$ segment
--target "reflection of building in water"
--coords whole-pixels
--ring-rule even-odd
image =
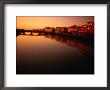
[[[56,35],[54,36],[56,37],[54,37],[56,41],[60,41],[61,38]]]
[[[73,40],[73,39],[60,36],[56,35],[47,35],[48,38],[52,38],[52,37],[57,41],[62,42],[60,43],[64,43],[72,47],[78,48],[78,49],[82,50],[82,51],[85,55],[89,55],[88,56],[92,54],[93,56],[94,54],[94,48],[83,42],[77,40]]]

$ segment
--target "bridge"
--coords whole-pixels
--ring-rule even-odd
[[[26,35],[26,32],[30,32],[30,35],[33,35],[33,33],[42,33],[42,31],[34,30],[19,30],[17,33],[17,34],[22,35]]]
[[[31,33],[28,35],[33,35],[33,33],[36,33],[40,35],[43,34],[48,34],[52,35],[52,34],[56,35],[65,36],[78,37],[78,38],[81,37],[90,38],[94,38],[94,32],[91,32],[87,31],[89,32],[85,31],[87,32],[82,31],[78,31],[68,32],[60,32],[50,31],[52,32],[41,30],[26,30],[20,29],[22,30],[17,29],[19,30],[16,30],[16,35],[26,35],[26,31],[27,32]]]

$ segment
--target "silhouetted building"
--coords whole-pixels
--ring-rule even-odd
[[[77,31],[78,31],[78,27],[76,25],[72,25],[74,26],[68,27],[68,32],[71,33]]]
[[[52,32],[52,28],[50,27],[45,27],[44,30],[46,32]]]

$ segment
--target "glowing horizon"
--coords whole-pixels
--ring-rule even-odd
[[[17,16],[16,19],[16,29],[23,29],[28,30],[37,29],[41,29],[47,27],[66,27],[74,25],[78,25],[79,26],[87,24],[87,22],[91,21],[94,22],[94,16]]]

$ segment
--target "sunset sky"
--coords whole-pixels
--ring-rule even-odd
[[[35,29],[41,29],[45,27],[66,27],[74,25],[80,25],[78,26],[83,25],[88,23],[86,22],[93,21],[94,21],[94,16],[17,16],[16,19],[16,28],[19,29],[24,29],[28,30]]]

